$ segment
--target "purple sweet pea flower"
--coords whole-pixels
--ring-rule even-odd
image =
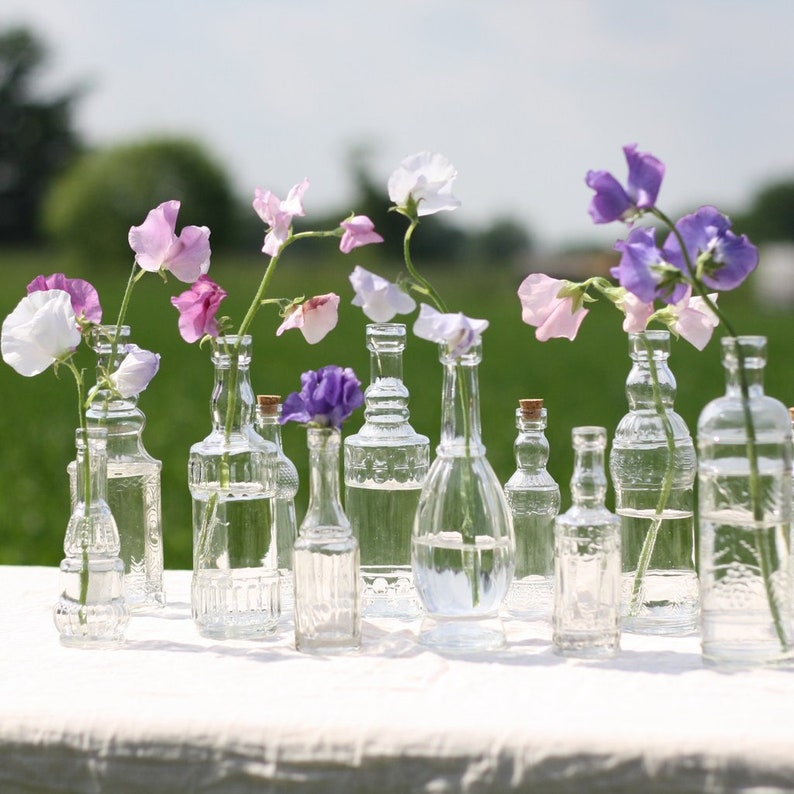
[[[191,343],[199,340],[206,335],[217,337],[219,331],[216,316],[220,303],[228,295],[222,288],[206,275],[202,275],[189,289],[177,296],[171,298],[171,302],[178,310],[180,314],[178,325],[180,334],[186,342]]]
[[[383,237],[375,231],[374,224],[369,217],[362,215],[356,215],[340,223],[340,225],[344,232],[340,241],[340,251],[343,253],[348,253],[355,248],[370,244],[383,242]]]
[[[667,262],[663,253],[656,245],[654,229],[642,227],[632,230],[625,241],[620,239],[613,247],[622,253],[618,266],[611,268],[610,272],[622,286],[644,303],[652,303],[656,298],[668,303],[674,303],[681,299],[686,292],[687,286],[678,277],[679,271]]]
[[[306,371],[301,376],[301,390],[288,395],[284,402],[282,414],[279,420],[282,424],[291,421],[323,427],[341,428],[342,424],[364,401],[364,397],[360,382],[351,368],[344,368],[334,365],[329,365],[316,371]]]
[[[589,171],[586,176],[586,185],[596,191],[588,210],[595,224],[608,223],[616,220],[629,221],[641,210],[653,208],[656,201],[665,169],[663,163],[651,154],[637,151],[635,143],[623,147],[629,170],[626,190],[608,171]]]
[[[728,217],[712,206],[703,206],[694,213],[684,216],[676,223],[676,227],[683,240],[692,267],[697,269],[701,281],[712,289],[730,290],[739,286],[758,264],[758,251],[745,235],[739,236],[730,231],[731,223]],[[664,249],[667,260],[686,274],[688,270],[677,238],[672,232],[667,239]],[[698,266],[698,259],[703,268]]]
[[[65,291],[70,295],[72,307],[78,320],[83,318],[91,323],[101,324],[102,312],[97,291],[90,283],[81,279],[75,279],[67,278],[63,273],[55,273],[49,276],[39,275],[27,285],[27,294],[54,289]]]

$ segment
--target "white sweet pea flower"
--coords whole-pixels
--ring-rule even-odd
[[[424,151],[405,158],[388,180],[388,190],[390,199],[398,208],[407,209],[411,200],[415,203],[418,216],[430,215],[440,211],[455,210],[461,203],[451,193],[453,182],[457,175],[457,171],[444,155]]]
[[[28,377],[41,373],[54,363],[67,357],[80,343],[81,337],[69,292],[57,289],[36,291],[23,298],[3,322],[0,343],[3,360],[21,375]]]
[[[356,294],[352,301],[352,305],[361,307],[365,315],[374,322],[381,323],[390,321],[396,314],[407,314],[415,309],[416,303],[412,298],[395,284],[357,265],[348,278]]]
[[[432,342],[447,344],[451,357],[459,357],[480,341],[481,334],[486,330],[489,324],[487,320],[470,319],[461,313],[442,313],[426,304],[420,304],[420,312],[413,328],[414,335]]]
[[[159,368],[160,355],[142,349],[134,344],[127,344],[124,349],[126,353],[117,370],[109,376],[110,383],[122,398],[128,398],[137,395],[147,387]]]

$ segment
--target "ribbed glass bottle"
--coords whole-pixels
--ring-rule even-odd
[[[792,446],[791,420],[784,404],[764,394],[763,377],[766,360],[766,339],[757,335],[722,338],[722,359],[726,372],[726,394],[706,405],[698,420],[698,454],[701,608],[701,638],[704,661],[712,665],[741,667],[778,662],[790,658],[794,641],[792,634],[791,576]]]
[[[365,393],[365,423],[359,432],[346,438],[344,444],[345,509],[360,546],[362,586],[362,608],[364,616],[382,616],[413,618],[421,614],[421,603],[414,587],[411,566],[411,532],[422,486],[429,468],[429,439],[415,431],[409,422],[409,394],[402,378],[402,358],[406,340],[406,326],[398,323],[369,324],[366,329],[366,342],[370,355],[371,382]]]
[[[652,330],[629,334],[629,353],[633,363],[625,385],[630,410],[621,420],[614,435],[610,457],[610,472],[615,492],[616,512],[622,520],[622,628],[628,631],[657,634],[688,634],[697,628],[699,597],[695,563],[694,488],[697,466],[694,444],[685,422],[673,409],[677,383],[667,363],[670,351],[670,335],[668,330]]]
[[[280,593],[276,541],[270,521],[271,501],[276,494],[277,454],[275,445],[259,436],[254,427],[255,400],[249,377],[251,337],[218,336],[211,356],[216,372],[211,401],[212,432],[203,440],[190,448],[188,476],[193,506],[193,544],[192,613],[200,635],[217,639],[238,638],[255,639],[276,632],[280,615]]]
[[[54,620],[60,634],[61,643],[69,647],[98,648],[115,647],[123,642],[125,629],[129,619],[129,612],[124,599],[124,565],[119,556],[119,537],[116,524],[105,498],[107,477],[106,462],[107,430],[93,427],[76,430],[76,498],[66,532],[64,543],[65,556],[60,565],[61,594],[54,608]]]
[[[560,509],[560,488],[546,469],[549,456],[549,444],[544,431],[547,425],[547,412],[541,399],[521,399],[516,414],[516,425],[518,432],[514,447],[517,468],[505,485],[504,491],[512,515],[516,546],[514,575],[505,603],[506,611],[514,617],[530,620],[539,619],[550,620],[553,606],[554,552],[554,520]]]
[[[605,468],[606,430],[602,427],[585,426],[573,428],[574,469],[571,481],[572,507],[555,520],[555,569],[552,650],[558,655],[591,658],[613,656],[618,652],[620,636],[621,526],[619,518],[604,506],[607,487]]]
[[[412,542],[412,564],[415,583],[425,609],[419,640],[426,645],[452,651],[499,649],[505,642],[503,626],[498,614],[513,576],[515,545],[510,512],[501,486],[487,459],[481,439],[480,412],[477,369],[482,357],[480,344],[476,344],[457,357],[444,344],[440,344],[440,359],[444,371],[442,402],[441,440],[421,493],[414,524]]]
[[[279,395],[258,395],[256,425],[258,432],[263,438],[276,446],[278,459],[276,482],[276,492],[271,503],[271,522],[276,540],[278,567],[280,578],[281,615],[291,614],[293,609],[293,548],[297,535],[297,524],[294,500],[298,491],[299,481],[297,469],[284,452],[282,443],[280,418],[282,410]]]
[[[107,390],[99,390],[85,413],[88,427],[105,427],[107,431],[107,501],[117,525],[121,544],[120,555],[125,567],[124,587],[127,606],[132,612],[163,607],[166,599],[163,580],[164,559],[161,508],[161,462],[152,457],[144,447],[142,435],[147,419],[137,405],[137,397],[119,398]],[[100,326],[94,329],[93,347],[98,357],[98,373],[116,371],[125,354],[125,346],[130,342],[130,328],[124,325],[117,331],[116,326]],[[72,501],[76,500],[76,469],[73,461],[69,467]]]
[[[307,442],[309,453],[309,501],[306,515],[299,528],[299,535],[294,548],[295,646],[300,651],[322,654],[351,652],[360,646],[361,630],[359,548],[341,504],[339,474],[341,433],[337,428],[307,427]]]

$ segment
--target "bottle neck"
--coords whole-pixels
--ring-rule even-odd
[[[575,506],[591,508],[603,505],[606,496],[607,484],[605,469],[606,430],[599,427],[586,427],[573,429],[574,469],[570,485],[572,501]]]
[[[749,398],[760,397],[764,395],[764,370],[766,363],[766,338],[759,336],[741,336],[722,338],[722,362],[726,372],[726,395],[734,397],[741,397],[743,379],[747,385]]]
[[[629,351],[633,365],[626,382],[626,392],[630,411],[656,409],[659,401],[665,409],[672,409],[676,394],[677,384],[667,362],[669,357],[670,336],[668,331],[648,331],[638,334],[629,334]]]
[[[447,454],[458,455],[479,455],[484,453],[481,436],[478,377],[478,366],[481,360],[480,346],[476,345],[459,357],[448,356],[446,345],[441,344],[440,349],[440,360],[444,368],[443,378],[441,422],[441,440],[440,449]]]
[[[215,370],[215,380],[211,400],[211,413],[214,432],[240,433],[244,426],[251,425],[254,419],[255,397],[250,381],[249,367],[251,358],[251,336],[246,336],[239,340],[236,336],[218,337],[217,345],[212,354],[212,359]]]
[[[341,435],[340,431],[334,428],[316,428],[308,427],[307,432],[307,444],[309,455],[309,501],[306,515],[301,525],[300,532],[335,528],[345,530],[345,534],[349,533],[350,526],[341,504],[339,471]]]
[[[106,501],[107,465],[107,455],[106,451],[107,433],[105,429],[89,427],[85,429],[78,429],[76,433],[76,468],[75,473],[77,509],[86,514],[93,506]]]
[[[528,472],[535,472],[545,470],[549,457],[549,444],[544,432],[546,427],[546,411],[542,408],[542,415],[534,419],[526,419],[519,407],[516,412],[516,422],[518,433],[514,446],[515,457],[518,469]]]
[[[365,423],[393,431],[401,425],[407,425],[410,415],[408,407],[409,393],[403,382],[403,354],[405,346],[406,330],[405,325],[394,323],[384,323],[367,325],[367,347],[370,352],[370,383],[365,392]]]

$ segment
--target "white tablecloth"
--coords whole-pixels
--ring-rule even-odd
[[[166,572],[169,605],[160,615],[131,618],[124,648],[102,652],[62,648],[50,614],[58,589],[57,569],[0,566],[2,601],[0,613],[0,792],[215,793],[290,791],[323,792],[599,792],[642,794],[658,792],[794,792],[794,669],[760,670],[726,674],[702,666],[697,637],[669,639],[623,635],[621,656],[606,662],[561,660],[550,652],[548,626],[506,621],[509,645],[504,651],[464,657],[446,657],[416,645],[417,622],[365,621],[363,645],[359,654],[342,657],[312,657],[296,653],[289,624],[272,640],[219,642],[199,638],[189,617],[189,571]]]

